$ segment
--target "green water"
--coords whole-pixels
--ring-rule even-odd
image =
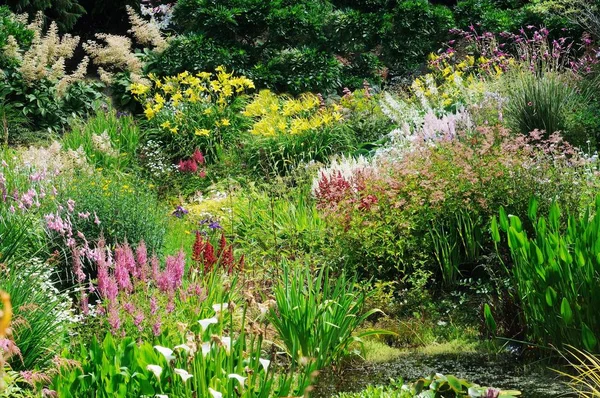
[[[369,384],[387,384],[390,378],[409,381],[433,373],[451,374],[485,386],[491,386],[503,389],[517,389],[521,391],[523,397],[534,398],[575,397],[562,378],[548,368],[547,364],[537,363],[526,363],[518,357],[510,354],[494,355],[484,354],[458,353],[438,355],[410,354],[404,355],[393,362],[351,365],[338,372],[326,371],[321,374],[312,396],[320,398],[330,397],[338,392],[347,391],[359,391]]]

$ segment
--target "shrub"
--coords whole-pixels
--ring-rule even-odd
[[[425,55],[435,50],[447,36],[449,29],[453,27],[454,23],[451,11],[445,7],[431,4],[427,1],[421,0],[399,1],[390,13],[384,14],[380,37],[381,43],[386,43],[382,48],[383,52],[382,57],[386,66],[392,70],[395,74],[400,75],[417,70]]]
[[[126,241],[134,245],[142,241],[146,242],[149,251],[160,253],[164,237],[167,211],[160,205],[151,189],[140,181],[126,175],[94,173],[90,175],[84,174],[74,176],[72,182],[58,193],[56,211],[46,216],[47,226],[52,231],[51,236],[60,235],[59,247],[65,248],[63,239],[72,238],[78,241],[77,233],[81,233],[90,242],[97,241],[102,235],[108,244],[114,244]],[[68,229],[57,228],[62,222],[67,223]]]
[[[221,65],[225,65],[239,73],[247,73],[249,61],[249,57],[245,49],[241,48],[224,46],[217,41],[201,34],[191,34],[179,36],[173,39],[167,49],[148,62],[147,67],[148,71],[161,76],[172,76],[186,71],[195,73],[205,71],[213,71]]]
[[[505,210],[501,209],[499,221],[494,219],[492,226],[492,235],[495,242],[500,243],[502,238],[499,231],[504,232],[510,250],[513,266],[511,271],[529,335],[535,341],[560,347],[567,344],[595,352],[599,351],[597,332],[600,319],[594,309],[598,307],[598,285],[596,276],[600,265],[597,255],[598,251],[598,242],[600,197],[596,197],[595,205],[586,208],[581,216],[575,209],[570,209],[565,221],[561,219],[560,206],[556,203],[551,206],[546,217],[538,216],[539,202],[534,198],[530,203],[527,214],[533,230],[532,238],[520,218],[513,215],[508,217]]]
[[[69,31],[75,24],[79,17],[86,12],[78,0],[63,0],[55,2],[44,0],[8,0],[6,3],[13,11],[20,14],[25,13],[33,15],[43,12],[48,19],[56,22],[61,31]]]
[[[581,188],[597,184],[582,160],[571,147],[555,135],[548,141],[543,141],[539,132],[534,132],[530,138],[510,136],[506,130],[487,128],[470,133],[458,130],[452,134],[453,126],[447,126],[436,135],[436,129],[426,124],[421,133],[428,131],[427,138],[412,138],[413,144],[399,153],[400,158],[382,157],[372,166],[365,167],[352,174],[351,180],[339,173],[326,180],[321,173],[316,200],[322,200],[325,215],[336,225],[340,250],[349,266],[357,267],[363,274],[394,281],[415,267],[439,265],[438,275],[447,283],[453,283],[460,274],[471,273],[480,254],[491,251],[491,242],[484,232],[494,209],[502,205],[512,214],[525,214],[529,198],[534,194],[541,198],[545,208],[555,199],[576,210],[590,190]],[[321,192],[337,192],[334,196],[322,196]]]
[[[279,92],[287,92],[294,95],[306,92],[334,92],[340,88],[342,84],[341,79],[342,65],[334,56],[312,48],[296,48],[292,49],[285,49],[275,53],[269,57],[268,61],[256,64],[250,73],[251,77],[256,81],[259,86],[269,88]]]

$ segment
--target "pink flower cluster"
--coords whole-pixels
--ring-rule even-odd
[[[202,178],[206,176],[206,173],[204,169],[200,169],[200,166],[204,164],[205,160],[203,155],[197,148],[190,158],[185,160],[180,160],[178,166],[178,171],[185,173],[197,173]]]
[[[102,239],[94,251],[94,258],[97,269],[97,290],[100,297],[104,302],[100,310],[105,314],[113,332],[120,331],[124,333],[123,326],[124,316],[129,318],[135,327],[141,332],[146,328],[157,336],[161,334],[162,316],[175,310],[175,303],[184,302],[188,299],[190,295],[200,296],[204,293],[198,286],[192,285],[186,290],[183,285],[183,280],[185,269],[185,256],[183,250],[174,256],[167,256],[165,260],[165,268],[161,269],[159,259],[154,255],[149,258],[145,242],[140,242],[135,251],[127,244],[118,245],[113,252],[105,246]],[[152,295],[147,306],[140,302],[135,303],[136,292],[146,297],[154,292],[160,293],[160,297],[166,299],[166,304],[156,296]]]

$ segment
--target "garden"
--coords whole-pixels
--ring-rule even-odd
[[[185,397],[189,398],[312,397],[319,398],[600,397],[600,11],[598,0],[465,0],[449,1],[405,0],[187,0],[169,1],[7,0],[0,7],[0,397]]]

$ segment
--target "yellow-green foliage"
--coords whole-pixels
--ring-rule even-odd
[[[268,90],[262,90],[246,108],[244,115],[255,118],[255,122],[251,130],[252,134],[264,136],[275,136],[285,134],[297,134],[331,125],[342,120],[342,115],[338,104],[328,106],[324,105],[318,96],[310,93],[303,94],[296,98],[283,95],[277,95]]]
[[[477,58],[468,55],[458,60],[454,53],[445,53],[441,55],[430,54],[429,59],[429,73],[419,77],[412,83],[411,89],[415,97],[425,109],[444,110],[478,102],[486,88],[486,79],[495,79],[503,73],[504,68],[513,63],[512,59],[502,57],[492,60],[481,56]]]

